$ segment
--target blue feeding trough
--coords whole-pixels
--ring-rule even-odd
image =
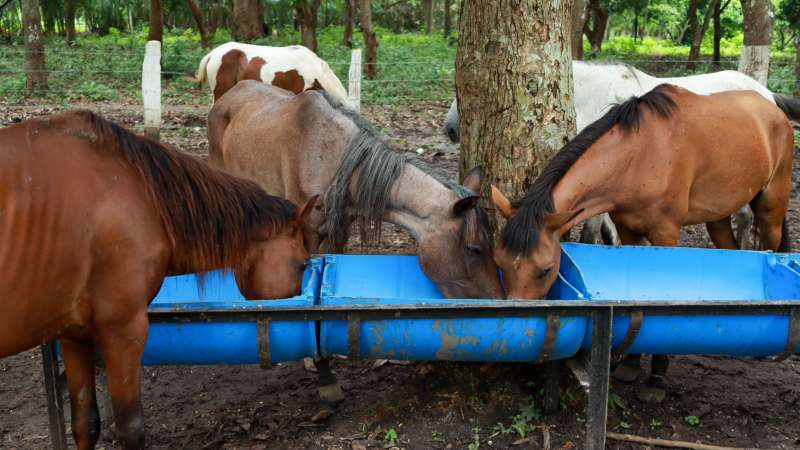
[[[362,319],[360,323],[360,357],[413,360],[488,361],[535,361],[541,358],[549,321],[543,317],[460,317],[447,319],[407,318],[372,320]],[[408,305],[440,305],[491,302],[495,300],[465,300],[445,299],[433,282],[424,275],[415,256],[375,256],[334,255],[326,256],[320,298],[323,306]],[[571,356],[577,352],[583,339],[587,321],[586,317],[559,317],[556,327],[558,331],[553,342],[546,349],[545,359],[558,359]],[[327,320],[320,323],[320,351],[323,356],[348,353],[348,322],[341,320]],[[576,300],[584,297],[583,286],[577,268],[565,257],[557,281],[550,293],[551,298]]]
[[[259,339],[259,323],[253,322],[173,322],[151,323],[143,360],[144,365],[159,365],[258,364],[262,361],[260,345],[269,345],[270,362],[280,362],[317,356],[316,324],[312,321],[271,321],[269,325],[269,340]],[[260,301],[247,301],[242,297],[232,273],[219,271],[207,274],[202,289],[198,285],[196,274],[168,277],[150,307],[150,311],[182,311],[196,309],[218,308],[253,311],[265,308],[292,308],[313,306],[316,302],[322,269],[322,258],[312,258],[305,273],[301,295],[289,299]]]
[[[686,248],[634,247],[606,247],[564,243],[563,250],[579,268],[590,300],[653,301],[655,306],[660,301],[708,300],[710,305],[715,300],[781,300],[800,299],[800,259],[767,252],[718,250]],[[616,314],[613,320],[612,348],[627,353],[662,354],[696,354],[742,356],[767,356],[783,353],[789,338],[789,317],[774,315],[665,315],[620,316]],[[591,329],[587,329],[583,348],[591,348]],[[630,333],[632,319],[640,322],[638,333]]]

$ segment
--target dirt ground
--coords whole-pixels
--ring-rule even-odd
[[[347,398],[337,406],[321,404],[316,393],[316,375],[305,370],[300,363],[282,364],[266,371],[254,366],[144,367],[142,393],[149,449],[280,449],[297,448],[328,449],[403,448],[407,449],[548,448],[568,450],[584,448],[585,397],[574,378],[563,370],[561,409],[553,417],[541,415],[543,379],[537,366],[526,364],[411,363],[337,360],[333,361]],[[674,357],[667,376],[668,396],[660,406],[638,402],[635,385],[611,384],[609,431],[737,447],[781,449],[800,448],[800,357],[779,363],[745,358]],[[39,350],[35,350],[0,360],[0,449],[31,449],[50,448]],[[443,172],[455,178],[459,149],[448,142],[439,129],[447,103],[394,106],[365,105],[362,113],[385,133],[393,144],[409,152],[422,148],[422,157]],[[204,109],[176,107],[167,109],[162,140],[199,156],[207,153]],[[142,127],[139,105],[89,105],[109,117],[131,127]],[[413,253],[413,244],[403,232],[393,228],[384,234],[384,245],[372,252]],[[1,125],[52,112],[55,108],[0,106]],[[795,249],[800,237],[800,201],[795,190],[789,214]],[[686,230],[681,241],[683,245],[710,246],[703,228],[695,227]],[[659,448],[608,440],[608,449]],[[99,448],[116,448],[110,430],[105,425]]]

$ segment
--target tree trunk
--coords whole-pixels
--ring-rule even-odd
[[[234,39],[239,40],[252,40],[262,36],[264,31],[262,21],[263,11],[260,0],[233,0],[233,18],[232,16],[233,25],[232,30]]]
[[[700,0],[690,0],[687,16],[687,21],[689,24],[689,28],[691,36],[691,45],[687,67],[691,69],[695,67],[699,54],[699,44],[695,47],[695,42],[701,40],[699,19],[697,13],[699,8]]]
[[[570,31],[571,37],[572,60],[583,60],[583,33],[588,14],[588,0],[573,0],[571,12],[571,27]]]
[[[365,74],[367,79],[375,79],[377,76],[377,56],[378,40],[375,32],[373,28],[370,0],[360,0],[361,29],[363,34],[365,45],[364,60]]]
[[[713,54],[712,61],[715,67],[719,67],[721,60],[721,53],[720,46],[722,35],[721,18],[722,8],[721,2],[718,1],[715,6],[714,11],[713,20],[714,26],[713,49]]]
[[[22,0],[21,5],[24,37],[25,41],[25,56],[24,69],[26,73],[26,86],[29,93],[40,90],[47,90],[47,72],[45,62],[44,46],[41,25],[42,22],[41,17],[39,0]]]
[[[703,38],[708,28],[711,16],[719,4],[719,0],[711,0],[706,10],[702,25],[698,27],[696,9],[692,24],[693,29],[692,42],[690,50],[688,66],[689,69],[694,69],[700,56],[700,50]]]
[[[795,96],[800,96],[800,33],[798,33],[795,38],[796,57],[795,58]]]
[[[163,41],[163,14],[161,0],[150,0],[150,7],[149,26],[148,41],[153,41],[153,40],[161,42]]]
[[[423,12],[426,34],[431,34],[433,29],[433,0],[423,0]]]
[[[500,0],[489,2],[477,0],[464,0],[461,14],[460,43],[456,59],[456,83],[461,125],[461,145],[460,170],[462,178],[472,167],[483,166],[481,197],[489,198],[489,184],[494,184],[511,198],[519,198],[539,174],[544,164],[575,132],[575,111],[572,103],[573,91],[569,23],[571,9],[569,0]]]
[[[300,24],[302,44],[313,51],[317,53],[317,38],[316,34],[317,22],[317,15],[321,0],[297,0],[297,14]]]
[[[451,33],[451,26],[452,28],[451,19],[452,21],[451,12],[451,0],[444,0],[444,22],[443,26],[444,28],[443,33],[445,38],[449,37]]]
[[[75,41],[76,37],[75,21],[76,9],[76,0],[65,0],[65,16],[66,40],[67,45],[73,45]]]
[[[206,27],[204,16],[196,1],[197,0],[187,0],[188,5],[191,13],[194,19],[199,33],[201,38],[201,44],[203,48],[210,48],[210,38],[207,25]]]
[[[771,0],[742,0],[742,7],[744,26],[744,44],[739,62],[738,70],[750,76],[765,85],[768,78],[772,37],[773,15]]]
[[[343,39],[343,44],[345,47],[352,48],[353,44],[352,40],[353,32],[355,9],[355,0],[344,0],[346,12],[345,15],[345,27]]]
[[[591,18],[592,27],[589,28],[587,19],[587,24],[585,27],[585,33],[589,41],[592,52],[599,53],[602,47],[602,43],[606,33],[609,16],[602,4],[601,0],[590,0],[589,5],[589,15]]]
[[[220,0],[214,0],[211,6],[209,15],[208,26],[208,35],[212,40],[219,26],[221,7],[220,9]]]

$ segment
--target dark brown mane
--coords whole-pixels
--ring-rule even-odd
[[[203,271],[215,268],[230,268],[241,265],[252,237],[255,231],[275,233],[292,220],[295,206],[285,199],[269,195],[254,182],[232,176],[220,170],[212,168],[202,161],[132,132],[89,111],[71,112],[97,134],[93,145],[100,151],[117,150],[126,163],[138,172],[154,205],[157,209],[172,247],[173,270]]]
[[[508,221],[501,234],[502,245],[509,251],[519,254],[527,254],[538,246],[539,230],[546,215],[554,212],[552,189],[557,183],[574,164],[598,139],[615,126],[619,126],[625,132],[638,131],[643,111],[642,104],[654,113],[668,119],[677,106],[672,96],[676,87],[663,83],[640,97],[635,96],[624,102],[614,106],[602,117],[585,128],[548,161],[540,176],[536,179],[524,197],[514,203],[517,213]]]

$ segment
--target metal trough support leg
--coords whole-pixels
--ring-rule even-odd
[[[587,407],[587,420],[586,437],[588,450],[605,450],[607,415],[608,391],[610,368],[611,336],[612,320],[612,307],[595,310],[591,316],[593,325],[592,334],[592,345],[590,357],[590,383]]]
[[[65,427],[65,419],[63,406],[62,395],[58,385],[59,367],[57,356],[54,343],[49,343],[41,346],[41,351],[43,360],[44,380],[47,401],[49,420],[49,429],[53,450],[67,450],[67,441]]]

